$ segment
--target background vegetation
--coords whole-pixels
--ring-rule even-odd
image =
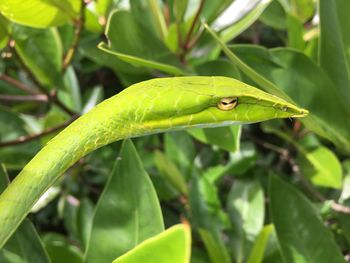
[[[102,100],[137,82],[155,77],[193,75],[218,75],[236,78],[294,102],[310,111],[309,117],[299,120],[272,121],[261,124],[210,129],[200,129],[149,136],[112,144],[96,151],[79,161],[47,193],[38,203],[29,217],[0,252],[0,262],[111,262],[147,239],[147,243],[114,262],[184,262],[191,246],[191,262],[227,263],[232,262],[266,263],[285,262],[350,262],[350,154],[350,1],[346,0],[132,0],[103,0],[89,1],[67,0],[0,0],[0,164],[0,190],[7,186],[7,176],[12,179],[43,145],[61,129]],[[183,222],[184,224],[163,232],[164,228]],[[188,224],[193,237],[190,243]]]

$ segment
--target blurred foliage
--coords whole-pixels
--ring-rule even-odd
[[[155,77],[193,75],[218,75],[236,78],[295,103],[311,112],[307,118],[299,120],[271,121],[261,124],[184,131],[153,135],[115,143],[97,150],[80,160],[41,198],[33,211],[0,252],[0,262],[156,262],[231,263],[350,262],[350,71],[349,0],[92,0],[88,1],[68,0],[0,0],[0,192],[49,139],[78,116],[88,111],[96,104],[132,84]]]

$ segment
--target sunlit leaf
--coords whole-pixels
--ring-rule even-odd
[[[8,18],[8,19],[17,23],[33,27],[37,27],[42,28],[61,25],[65,23],[72,22],[76,18],[80,8],[81,1],[73,0],[48,0],[44,1],[38,0],[28,0],[24,1],[20,0],[2,0],[0,3],[0,10],[1,14]]]
[[[190,263],[191,239],[190,229],[188,225],[183,224],[181,225],[177,225],[172,227],[152,238],[146,240],[140,244],[130,251],[113,261],[113,263],[137,263],[141,262],[146,263]]]

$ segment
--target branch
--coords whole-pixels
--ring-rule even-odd
[[[29,94],[34,95],[38,94],[39,93],[35,90],[31,88],[25,84],[9,76],[4,74],[0,74],[0,80],[2,80],[21,90]]]
[[[61,124],[54,127],[49,128],[39,133],[33,134],[31,135],[21,136],[15,140],[10,141],[0,142],[0,148],[3,147],[14,146],[26,143],[40,138],[44,136],[57,131],[64,128],[74,121],[77,118],[73,118]]]
[[[350,215],[350,207],[340,204],[333,200],[328,200],[319,192],[313,186],[305,177],[300,170],[300,169],[298,165],[295,161],[290,155],[288,150],[282,148],[264,141],[260,140],[260,139],[255,137],[250,134],[246,134],[247,137],[252,140],[256,143],[265,148],[274,151],[279,154],[282,158],[288,162],[291,167],[293,172],[297,175],[301,183],[308,191],[314,198],[321,202],[331,201],[330,202],[331,208],[333,211]]]
[[[85,10],[86,2],[83,0],[81,0],[81,4],[80,13],[79,19],[75,22],[75,27],[74,38],[71,46],[64,57],[63,62],[62,70],[64,73],[68,67],[71,63],[80,40],[81,33],[84,27],[85,19]]]
[[[201,12],[204,6],[205,2],[205,0],[201,0],[199,7],[195,15],[195,17],[191,25],[190,29],[187,34],[185,40],[183,47],[184,51],[186,51],[188,49],[190,41],[191,41],[191,37],[198,20]]]
[[[26,95],[8,95],[0,94],[0,101],[31,101],[42,102],[46,103],[49,101],[48,97],[44,94]]]
[[[47,101],[53,103],[57,105],[58,107],[69,115],[74,117],[78,116],[78,114],[72,111],[65,106],[57,97],[57,92],[55,91],[50,94],[48,91],[41,87],[41,85],[32,72],[26,65],[22,60],[21,58],[17,53],[15,49],[13,49],[13,53],[22,68],[28,75],[28,76],[36,86],[36,89],[41,91],[42,93],[46,95],[49,100]],[[25,89],[31,89],[26,84],[22,83],[19,85],[23,86],[23,85],[28,87]],[[12,82],[8,82],[10,83],[13,84],[13,80]],[[18,84],[14,87],[18,87]]]

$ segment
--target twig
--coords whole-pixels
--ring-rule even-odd
[[[274,151],[281,155],[281,158],[285,159],[289,164],[291,166],[292,170],[298,177],[303,186],[308,190],[311,195],[319,201],[322,202],[330,201],[332,203],[330,203],[332,210],[340,213],[349,214],[350,216],[350,207],[346,206],[343,205],[338,203],[333,200],[327,200],[321,193],[317,191],[301,172],[301,171],[298,165],[292,157],[290,156],[289,151],[277,146],[263,141],[255,137],[250,134],[246,134],[247,138],[248,137],[258,144],[267,149],[269,149]]]
[[[183,46],[184,52],[185,53],[188,48],[189,44],[190,43],[192,34],[199,19],[200,14],[204,6],[205,2],[205,0],[201,0],[199,7],[195,15],[194,19],[188,32],[186,36],[185,41]]]
[[[21,90],[29,94],[34,95],[38,94],[39,93],[25,84],[9,76],[4,74],[0,74],[0,80],[2,80]]]
[[[78,114],[72,111],[65,106],[57,97],[57,92],[55,92],[55,91],[50,94],[48,91],[41,87],[41,85],[29,68],[25,64],[17,53],[15,49],[13,49],[13,53],[16,57],[17,60],[23,69],[25,71],[36,86],[36,89],[40,90],[42,93],[46,95],[49,100],[48,102],[51,102],[55,104],[65,112],[69,115],[74,117],[78,116]],[[22,83],[21,83],[22,86],[26,84]]]
[[[57,131],[64,128],[74,121],[77,118],[73,118],[61,124],[54,127],[49,128],[39,133],[33,134],[31,135],[21,136],[15,140],[8,141],[2,142],[0,144],[0,148],[3,147],[13,146],[23,144],[40,138],[44,136]]]
[[[0,94],[0,101],[31,101],[42,102],[47,103],[49,100],[47,96],[43,94],[27,95],[8,95]]]
[[[63,62],[62,70],[63,72],[66,71],[66,70],[71,63],[80,40],[81,33],[83,29],[85,21],[85,8],[86,2],[83,0],[81,0],[81,6],[79,19],[75,22],[75,27],[74,38],[71,46],[64,57]]]

